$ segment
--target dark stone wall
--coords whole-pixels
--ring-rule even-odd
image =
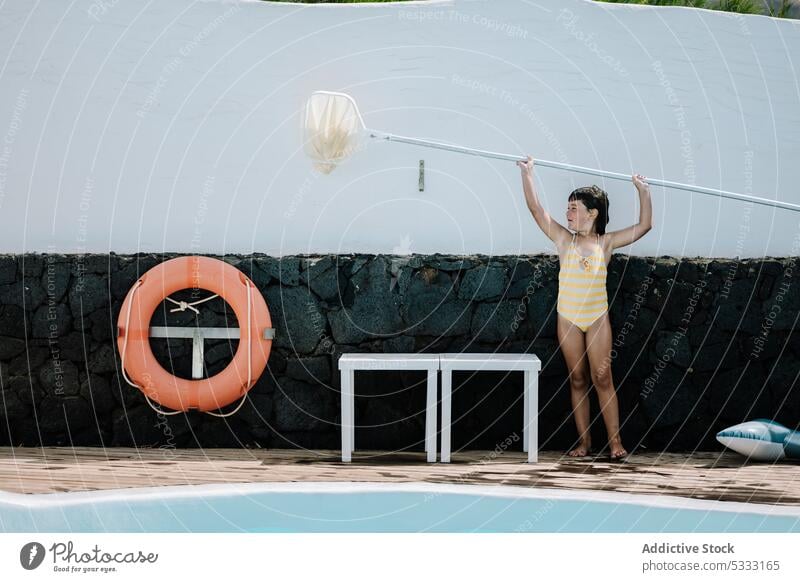
[[[78,445],[162,447],[278,447],[339,448],[339,380],[337,360],[344,352],[525,352],[537,354],[544,364],[540,377],[540,442],[543,449],[564,449],[575,441],[566,368],[556,340],[557,256],[492,257],[345,255],[271,257],[262,255],[221,257],[249,275],[266,298],[277,334],[268,365],[239,414],[224,420],[193,411],[173,416],[158,415],[149,408],[140,392],[122,380],[115,338],[120,305],[133,282],[149,268],[175,255],[25,255],[0,257],[0,445]],[[717,450],[714,434],[724,426],[757,417],[769,417],[795,429],[800,421],[800,331],[800,272],[796,259],[722,260],[631,257],[617,253],[609,265],[608,288],[613,337],[612,370],[619,397],[624,444],[649,450]],[[357,445],[361,449],[423,450],[424,372],[359,372],[357,380]],[[515,433],[522,435],[521,375],[460,373],[455,376],[453,441],[454,449],[493,449]],[[160,362],[179,376],[189,377],[191,346],[189,340],[151,340]],[[207,341],[205,356],[209,375],[226,367],[237,343]],[[217,298],[200,306],[200,325],[233,325],[226,303]],[[155,314],[152,325],[192,325],[193,312],[169,313],[166,303]],[[605,445],[605,432],[593,391],[594,442]]]

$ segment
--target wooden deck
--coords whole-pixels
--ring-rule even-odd
[[[28,494],[155,486],[219,483],[325,481],[450,483],[599,490],[658,495],[671,495],[700,499],[800,506],[800,464],[749,463],[733,453],[658,454],[652,453],[634,455],[625,463],[612,463],[603,458],[579,460],[566,458],[556,452],[541,452],[539,464],[528,465],[522,453],[473,452],[456,454],[451,464],[429,464],[424,462],[424,453],[387,453],[356,451],[352,464],[341,464],[338,451],[313,451],[268,449],[219,449],[47,448],[1,447],[0,452],[0,490]]]

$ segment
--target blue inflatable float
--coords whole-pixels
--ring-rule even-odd
[[[755,419],[725,429],[717,433],[716,438],[723,445],[754,460],[775,461],[787,458],[800,459],[800,431],[794,431],[776,422],[766,419]]]

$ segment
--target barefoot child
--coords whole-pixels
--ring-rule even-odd
[[[557,337],[569,371],[571,401],[580,443],[568,453],[573,457],[587,456],[591,451],[589,424],[590,414],[588,392],[590,382],[595,385],[608,437],[611,460],[621,460],[627,455],[619,434],[619,408],[610,367],[612,335],[608,311],[606,284],[606,269],[614,249],[632,244],[651,229],[652,211],[649,188],[643,176],[636,174],[631,177],[640,198],[640,216],[638,224],[616,231],[606,233],[605,228],[609,221],[607,194],[596,185],[575,189],[568,197],[567,228],[555,221],[546,211],[538,199],[533,178],[533,160],[529,155],[526,162],[519,162],[527,205],[539,227],[557,246],[560,264],[557,309]]]

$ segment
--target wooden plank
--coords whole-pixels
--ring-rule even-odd
[[[450,464],[426,464],[424,453],[406,452],[397,453],[357,451],[353,463],[343,464],[338,451],[314,451],[283,449],[167,449],[67,447],[21,448],[2,447],[0,451],[0,489],[25,494],[139,487],[217,483],[340,481],[453,483],[616,491],[644,494],[673,495],[691,498],[790,505],[800,505],[800,467],[790,463],[749,463],[732,453],[655,454],[651,453],[633,455],[627,463],[612,463],[602,458],[573,459],[554,452],[541,452],[539,464],[526,464],[524,453],[471,451],[456,454]]]

